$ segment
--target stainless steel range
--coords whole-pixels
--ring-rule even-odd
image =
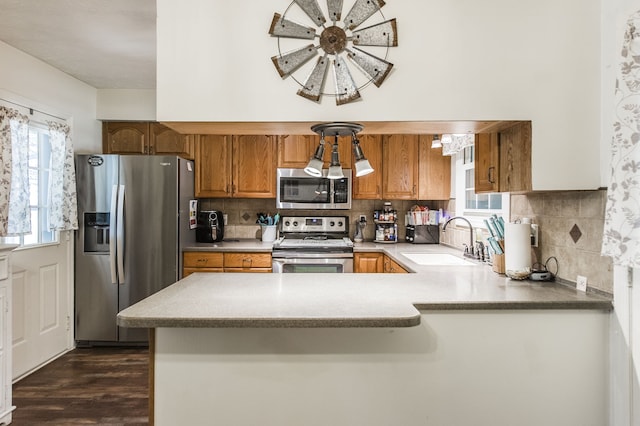
[[[281,238],[274,243],[272,257],[273,273],[309,273],[313,272],[348,273],[353,272],[353,243],[348,237],[348,226],[349,220],[347,216],[286,216],[281,218],[282,227],[281,232]]]

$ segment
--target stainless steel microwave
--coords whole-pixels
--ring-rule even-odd
[[[344,178],[336,179],[327,178],[328,170],[324,168],[322,177],[309,176],[303,169],[277,168],[277,190],[276,207],[284,209],[350,209],[352,196],[351,169],[343,169]]]

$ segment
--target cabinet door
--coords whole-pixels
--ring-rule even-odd
[[[499,176],[501,172],[499,162],[499,142],[497,133],[485,133],[483,134],[476,134],[475,139],[475,156],[474,163],[475,193],[493,192],[499,192]]]
[[[287,168],[305,168],[319,143],[319,136],[315,135],[285,135],[278,138],[278,167]]]
[[[382,145],[382,135],[362,135],[359,139],[362,151],[374,170],[374,172],[361,177],[355,177],[355,170],[353,178],[353,199],[382,199],[382,182],[383,176]],[[352,162],[355,166],[355,160],[352,156]]]
[[[232,150],[231,136],[219,135],[197,135],[195,146],[195,196],[201,198],[225,198],[231,195],[231,175],[232,162],[231,158]]]
[[[387,273],[407,273],[409,272],[392,259],[386,255],[384,255],[384,272]]]
[[[499,135],[499,157],[500,161],[499,188],[499,192],[508,192],[531,191],[532,187],[531,156],[531,122],[522,122],[501,131]]]
[[[399,199],[412,200],[417,199],[418,165],[418,157],[419,135],[385,135],[383,138],[383,197],[386,199]]]
[[[276,193],[276,137],[259,135],[240,135],[233,137],[233,196],[243,198],[276,198]]]
[[[106,154],[149,154],[149,122],[103,122],[103,152]]]
[[[359,273],[380,273],[384,272],[384,266],[383,262],[384,258],[383,254],[379,253],[354,253],[354,272]]]
[[[189,159],[194,159],[193,135],[183,135],[159,123],[150,123],[149,141],[149,154],[166,155],[177,155]]]
[[[419,164],[418,198],[421,200],[449,200],[451,197],[451,156],[442,156],[442,148],[431,148],[432,135],[420,135]]]

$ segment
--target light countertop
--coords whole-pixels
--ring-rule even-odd
[[[405,274],[253,274],[231,273],[195,273],[130,307],[118,313],[118,324],[127,327],[405,327],[420,324],[420,310],[525,309],[587,309],[608,310],[612,308],[611,298],[591,293],[584,293],[561,284],[513,280],[493,272],[489,265],[477,263],[469,266],[420,266],[403,254],[428,253],[447,253],[461,256],[461,251],[438,245],[356,243],[355,252],[384,252],[413,273]],[[215,244],[198,244],[183,249],[187,251],[271,251],[271,243],[263,243],[257,240],[242,240]]]

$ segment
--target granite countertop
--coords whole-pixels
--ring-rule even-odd
[[[527,309],[591,309],[608,311],[613,308],[611,298],[591,293],[584,293],[561,284],[513,280],[493,272],[490,266],[478,263],[462,266],[424,266],[414,263],[404,254],[427,253],[446,253],[461,256],[460,251],[439,245],[430,245],[357,243],[354,248],[356,252],[384,252],[413,273],[405,274],[276,274],[196,273],[118,313],[118,324],[127,327],[407,327],[420,324],[420,310]],[[202,251],[270,251],[270,244],[254,240],[207,244]],[[187,251],[200,250],[200,244],[183,249]]]

